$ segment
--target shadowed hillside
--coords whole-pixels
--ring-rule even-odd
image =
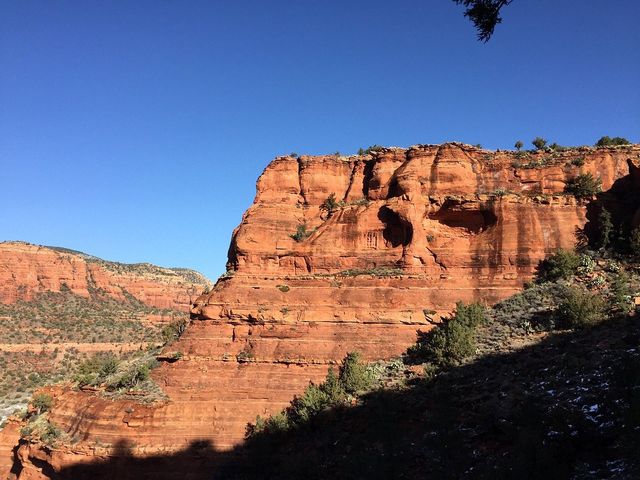
[[[72,467],[51,478],[191,478],[196,479],[333,478],[636,478],[640,473],[640,370],[640,324],[636,317],[612,319],[590,329],[551,335],[539,343],[508,354],[487,355],[472,363],[443,372],[431,380],[415,379],[404,388],[379,390],[362,397],[360,405],[324,411],[300,429],[257,436],[232,452],[216,453],[204,442],[176,455],[143,459],[127,457],[126,453],[106,461]]]

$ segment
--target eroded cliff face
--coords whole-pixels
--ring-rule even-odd
[[[208,296],[199,298],[192,312],[199,318],[219,319],[252,318],[257,320],[334,321],[424,323],[423,309],[448,312],[455,301],[481,299],[491,303],[510,294],[529,279],[539,260],[555,249],[574,245],[576,228],[585,222],[585,208],[572,197],[561,195],[566,181],[581,172],[591,172],[608,189],[616,179],[628,174],[627,157],[637,156],[637,148],[574,150],[555,154],[537,153],[490,152],[459,144],[378,150],[372,157],[324,157],[278,158],[270,164],[258,181],[256,198],[233,235],[228,267],[233,278],[225,279]],[[401,275],[352,277],[353,270],[397,269]],[[343,203],[330,217],[320,206],[332,194]],[[290,237],[303,224],[311,235],[299,242]],[[277,291],[274,282],[290,287],[286,293]],[[284,304],[288,309],[284,314],[279,311]]]
[[[120,301],[127,301],[132,297],[150,307],[187,311],[193,301],[210,283],[207,279],[197,272],[185,269],[172,269],[159,267],[149,264],[125,264],[107,261],[78,252],[59,248],[34,245],[23,242],[0,242],[0,303],[10,304],[20,300],[31,300],[39,293],[52,291],[57,292],[65,288],[78,295],[89,297],[92,292],[99,292]]]
[[[166,362],[152,374],[170,398],[167,403],[143,406],[132,401],[106,401],[94,393],[58,390],[51,419],[79,439],[72,447],[62,445],[52,449],[23,441],[16,453],[21,478],[47,478],[45,466],[58,473],[65,465],[117,454],[124,440],[128,442],[127,454],[142,455],[176,451],[208,441],[215,450],[225,450],[242,441],[246,423],[282,408],[311,381],[323,379],[329,365],[339,361],[348,351],[359,350],[368,361],[400,355],[415,339],[417,329],[428,330],[439,315],[450,311],[457,300],[495,302],[517,291],[531,277],[539,260],[557,249],[573,247],[576,228],[585,224],[586,206],[561,193],[567,180],[584,171],[601,178],[604,190],[629,173],[628,160],[638,158],[640,146],[599,149],[584,148],[555,153],[493,152],[459,144],[381,150],[363,157],[282,157],[271,162],[258,181],[256,199],[233,234],[227,273],[209,294],[198,297],[192,308],[192,320],[184,335],[170,349],[184,354],[177,362]],[[330,214],[320,207],[332,193],[341,204]],[[291,237],[304,224],[309,235],[297,241]]]
[[[3,335],[0,341],[3,376],[0,387],[0,420],[3,424],[7,414],[26,405],[20,392],[29,391],[34,387],[19,379],[34,374],[39,382],[50,378],[72,367],[65,361],[83,353],[111,352],[120,353],[141,349],[162,341],[161,330],[163,325],[180,318],[188,319],[188,311],[192,302],[202,291],[211,287],[210,281],[197,272],[184,269],[168,269],[146,264],[129,265],[106,261],[77,252],[64,249],[38,246],[22,242],[1,242],[0,248],[0,329]],[[0,479],[5,479],[14,461],[12,448],[18,443],[20,426],[18,421],[12,419],[0,433]],[[87,298],[86,303],[76,303],[81,297]],[[67,335],[65,330],[75,333]],[[33,360],[25,363],[25,358]]]

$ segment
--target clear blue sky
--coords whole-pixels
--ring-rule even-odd
[[[636,0],[537,1],[515,0],[504,12],[504,21],[488,44],[477,43],[471,23],[462,16],[462,8],[448,0],[132,1],[23,1],[0,1],[0,238],[74,248],[112,260],[197,268],[213,279],[223,272],[230,235],[254,197],[256,178],[274,156],[291,152],[315,154],[336,152],[350,153],[373,144],[404,146],[456,140],[492,148],[511,148],[516,139],[529,142],[536,134],[566,145],[593,144],[601,135],[619,135],[640,142],[640,3]]]

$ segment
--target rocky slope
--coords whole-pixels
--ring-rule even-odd
[[[199,273],[188,269],[174,269],[158,267],[150,264],[125,264],[107,261],[79,252],[63,248],[34,245],[23,242],[0,242],[0,303],[10,304],[20,300],[27,301],[33,299],[38,293],[59,291],[65,288],[80,296],[89,297],[92,292],[98,291],[117,300],[125,301],[133,297],[148,306],[164,309],[187,310],[195,298],[206,288],[210,286],[209,281]]]
[[[279,410],[310,381],[323,379],[329,364],[339,361],[348,351],[359,350],[367,360],[394,357],[414,341],[417,329],[427,330],[441,313],[450,311],[456,300],[481,300],[491,304],[516,292],[531,277],[539,260],[557,249],[574,245],[576,228],[585,225],[587,208],[573,197],[561,194],[568,180],[585,171],[601,179],[604,190],[629,173],[629,163],[638,160],[640,146],[596,149],[583,148],[557,152],[493,152],[459,144],[383,149],[362,157],[283,157],[272,161],[258,181],[256,198],[233,235],[227,273],[209,294],[197,298],[192,309],[192,321],[183,337],[170,348],[183,354],[179,360],[165,363],[152,374],[170,398],[167,403],[141,406],[132,401],[106,401],[96,394],[64,389],[57,392],[51,420],[78,439],[72,446],[49,446],[23,441],[17,449],[15,472],[22,478],[47,478],[70,464],[123,455],[121,446],[127,443],[126,455],[151,456],[184,450],[189,458],[202,458],[203,452],[226,450],[241,442],[247,421]],[[332,193],[338,203],[324,210],[322,206]]]
[[[106,261],[70,250],[32,245],[22,242],[1,242],[0,247],[0,383],[0,426],[12,412],[24,409],[35,388],[50,382],[58,382],[73,375],[79,364],[89,356],[99,352],[108,352],[118,355],[134,355],[141,350],[164,342],[164,331],[170,323],[188,320],[188,309],[196,295],[211,287],[211,283],[197,272],[181,269],[166,269],[147,264],[129,265]],[[14,459],[11,450],[19,438],[17,423],[11,421],[0,433],[0,478],[5,478]]]

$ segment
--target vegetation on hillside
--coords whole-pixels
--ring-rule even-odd
[[[131,373],[125,370],[127,365],[148,362],[150,367],[160,345],[176,339],[183,332],[187,317],[185,313],[148,307],[128,294],[122,303],[94,289],[88,299],[75,294],[66,287],[59,292],[44,292],[29,301],[20,301],[11,305],[0,304],[0,333],[4,343],[11,347],[0,353],[0,423],[9,415],[24,408],[35,389],[44,385],[72,380],[88,374],[87,365],[107,357],[123,379],[116,388],[117,378],[111,374],[106,388],[114,395],[125,390],[125,386],[151,392],[148,399],[163,398],[157,388],[137,376],[134,382],[127,382],[125,377]],[[147,321],[150,315],[165,319],[162,323]],[[79,382],[84,385],[100,385],[92,380]]]
[[[635,318],[615,317],[594,327],[574,332],[551,335],[508,353],[483,355],[470,362],[444,370],[430,377],[409,378],[407,387],[375,390],[359,398],[356,406],[343,406],[318,412],[303,425],[276,435],[268,432],[254,437],[239,451],[246,454],[214,472],[213,478],[368,478],[440,478],[444,479],[547,478],[601,479],[606,478],[637,478],[640,440],[640,353],[638,349],[639,325]]]
[[[329,409],[350,404],[357,399],[357,395],[368,391],[374,383],[379,380],[380,373],[376,371],[374,367],[361,363],[358,352],[350,352],[344,359],[336,376],[334,368],[330,368],[325,381],[317,385],[311,383],[301,395],[295,397],[287,408],[280,412],[267,418],[257,417],[255,424],[248,424],[246,434],[247,438],[251,438],[259,434],[284,432],[304,425],[317,415]]]

